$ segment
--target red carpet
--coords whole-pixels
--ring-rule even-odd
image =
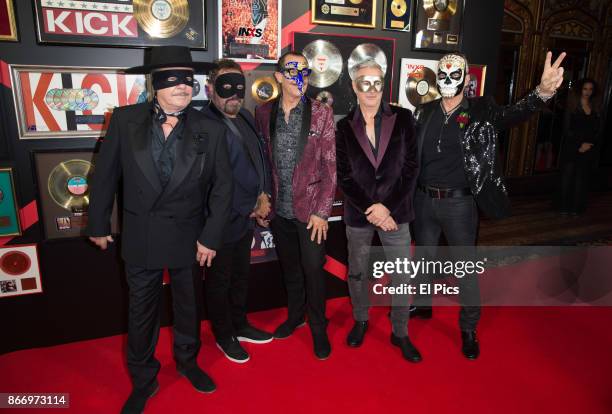
[[[612,414],[612,308],[485,308],[479,332],[482,349],[481,359],[469,362],[460,355],[456,308],[437,308],[431,321],[416,320],[410,325],[411,337],[423,354],[424,362],[414,365],[402,360],[398,350],[389,344],[390,327],[383,308],[373,309],[370,331],[362,348],[350,350],[343,342],[352,322],[347,298],[329,301],[328,313],[333,351],[329,361],[317,361],[312,354],[310,333],[307,328],[300,328],[293,337],[263,345],[245,344],[252,356],[248,363],[239,365],[226,360],[215,347],[207,324],[203,324],[204,345],[200,357],[201,364],[215,379],[219,389],[212,395],[197,394],[185,380],[176,374],[172,360],[169,329],[162,329],[158,354],[162,367],[159,377],[161,390],[148,404],[146,413],[376,413],[399,412],[426,413],[569,413]],[[124,335],[42,349],[27,350],[0,356],[0,392],[69,392],[71,401],[71,409],[52,412],[97,413],[117,413],[130,390],[129,379],[123,361]],[[253,323],[270,329],[283,319],[285,310],[274,310],[250,315]],[[38,413],[52,411],[19,409],[3,412]]]

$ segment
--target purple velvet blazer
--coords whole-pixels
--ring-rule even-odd
[[[382,102],[382,119],[379,141],[378,156],[375,158],[365,131],[365,125],[360,111],[356,109],[338,122],[336,136],[337,170],[338,184],[345,196],[344,219],[348,226],[363,227],[369,224],[364,211],[373,204],[381,203],[389,209],[393,218],[398,224],[410,222],[414,219],[413,196],[418,174],[417,144],[414,119],[411,111]]]
[[[295,167],[292,182],[294,214],[299,221],[306,223],[313,214],[325,219],[329,217],[331,211],[336,189],[336,155],[334,133],[334,121],[332,109],[325,104],[309,99],[306,105],[302,120],[301,131],[300,139],[298,143],[298,162]],[[275,122],[278,111],[279,99],[257,107],[255,116],[257,128],[262,135],[267,146],[272,162],[272,199],[273,205],[277,198],[279,178],[274,157]]]

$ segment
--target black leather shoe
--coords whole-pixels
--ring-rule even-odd
[[[211,378],[201,369],[197,366],[184,370],[177,367],[179,374],[187,378],[192,385],[198,392],[205,393],[211,393],[216,390],[216,386]]]
[[[391,337],[391,343],[395,346],[399,347],[401,351],[404,358],[410,362],[417,363],[422,361],[421,355],[414,345],[409,340],[408,336],[404,337],[397,337],[392,332]]]
[[[479,345],[476,335],[476,331],[461,331],[462,343],[462,353],[467,359],[474,360],[478,358],[480,352]]]
[[[156,380],[149,388],[145,389],[134,389],[126,401],[121,411],[121,414],[139,414],[143,413],[147,400],[153,396],[157,393],[159,389],[159,385]]]
[[[274,331],[273,335],[275,339],[284,339],[292,335],[296,328],[300,327],[305,326],[305,321],[302,319],[296,323],[288,320],[284,322]]]
[[[409,318],[431,319],[432,317],[432,307],[428,306],[417,306],[411,305],[409,311]]]
[[[320,332],[312,332],[314,352],[315,356],[320,360],[324,360],[328,358],[331,352],[331,347],[326,331]]]
[[[368,321],[356,321],[353,327],[349,333],[347,337],[347,345],[350,347],[358,347],[362,345],[368,326]]]

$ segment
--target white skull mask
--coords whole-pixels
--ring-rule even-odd
[[[462,93],[468,68],[467,67],[467,63],[463,57],[455,54],[449,54],[444,56],[440,59],[438,69],[437,84],[440,94],[445,98],[452,98]]]

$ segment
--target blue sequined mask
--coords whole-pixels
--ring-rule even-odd
[[[309,76],[311,72],[311,69],[304,65],[294,61],[290,61],[285,64],[284,69],[282,73],[285,78],[291,80],[295,81],[296,85],[302,96],[302,100],[305,101],[306,100],[303,89],[304,87],[304,78]]]

